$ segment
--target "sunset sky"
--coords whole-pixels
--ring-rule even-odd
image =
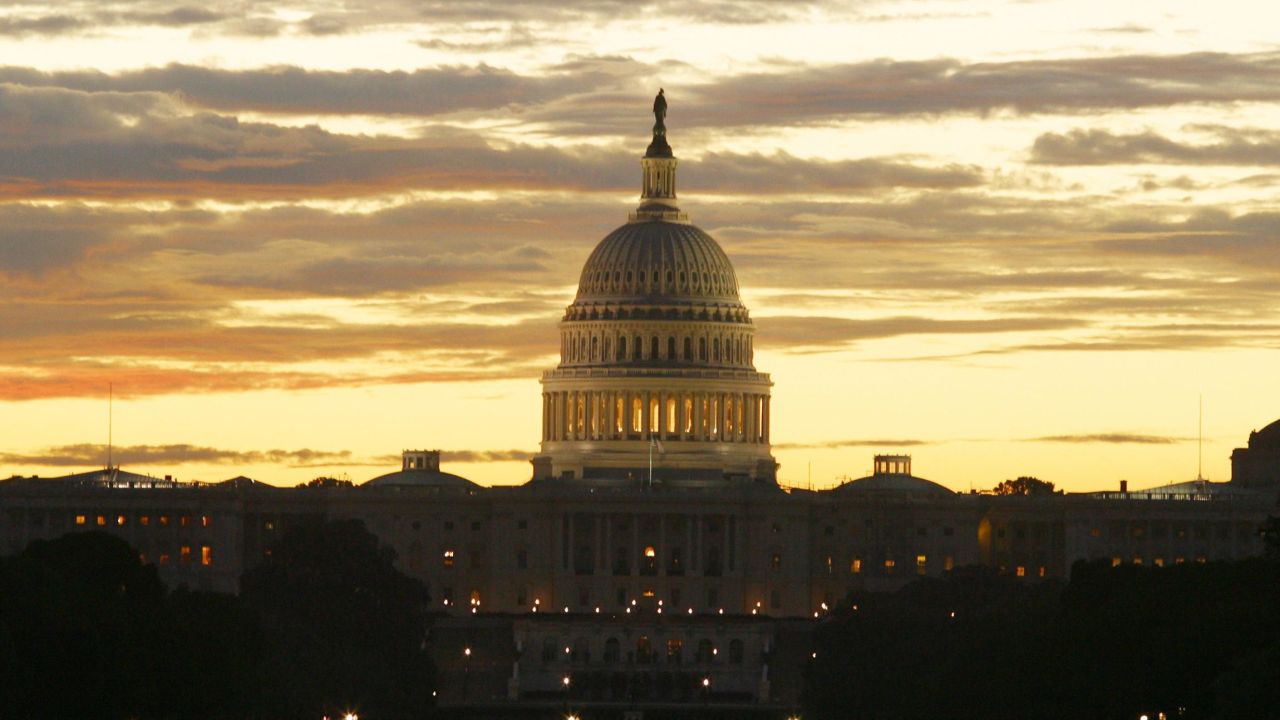
[[[757,327],[756,368],[773,374],[773,439],[783,484],[825,486],[866,474],[877,451],[913,454],[915,473],[961,491],[1029,473],[1073,491],[1159,485],[1197,476],[1197,403],[1204,396],[1204,476],[1229,480],[1229,451],[1280,414],[1280,103],[1280,36],[1264,2],[904,1],[825,3],[444,0],[127,2],[0,3],[0,475],[59,475],[105,464],[109,384],[114,386],[114,459],[127,470],[210,482],[242,474],[285,486],[325,474],[360,481],[397,468],[402,448],[442,448],[445,469],[487,484],[523,483],[539,443],[539,373],[556,365],[557,323],[589,251],[635,207],[653,94],[666,88],[670,142],[680,160],[680,205],[728,251]]]

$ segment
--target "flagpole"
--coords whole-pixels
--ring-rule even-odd
[[[648,465],[648,485],[650,490],[652,489],[653,473],[653,455],[654,439],[651,433],[649,440]]]

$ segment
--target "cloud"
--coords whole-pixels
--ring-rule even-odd
[[[179,94],[191,107],[232,112],[252,111],[287,114],[356,114],[429,116],[468,111],[498,111],[515,107],[549,103],[566,96],[612,86],[620,74],[643,74],[647,69],[633,60],[615,60],[607,67],[601,63],[581,63],[568,70],[540,75],[524,75],[487,65],[431,67],[408,71],[359,70],[329,71],[290,66],[232,70],[178,64],[124,71],[114,74],[88,70],[47,71],[17,66],[0,67],[0,81],[35,88],[74,90],[89,93],[152,93]]]
[[[1085,324],[1078,320],[1053,317],[1018,317],[968,320],[939,320],[930,318],[907,316],[867,319],[855,319],[814,316],[769,316],[755,319],[759,330],[756,343],[764,347],[779,347],[792,350],[807,348],[837,348],[859,340],[875,339],[922,334],[976,334],[1057,330],[1080,327]]]
[[[1154,445],[1173,444],[1191,441],[1195,438],[1116,432],[1081,434],[1074,434],[1028,438],[1024,442],[1039,442],[1085,444],[1137,444]]]
[[[1064,133],[1044,133],[1037,137],[1031,149],[1031,162],[1052,165],[1110,165],[1133,164],[1267,166],[1280,165],[1280,132],[1250,129],[1236,129],[1217,126],[1199,126],[1198,130],[1216,137],[1216,142],[1197,144],[1178,142],[1153,131],[1126,134],[1097,129],[1077,129]]]
[[[884,447],[888,448],[917,446],[935,444],[935,441],[912,439],[843,439],[810,443],[774,443],[770,446],[776,450],[825,449],[835,449],[853,447]]]
[[[526,462],[538,453],[528,450],[443,450],[441,454],[442,463],[446,462],[465,463],[509,462]]]
[[[1017,114],[1073,114],[1131,110],[1189,104],[1221,104],[1280,101],[1280,85],[1273,81],[1280,69],[1280,53],[1235,54],[1202,52],[1177,55],[1125,55],[972,63],[946,58],[917,61],[880,60],[830,65],[788,65],[779,70],[744,73],[671,90],[670,125],[682,128],[772,127],[840,123],[853,119],[881,119],[951,114],[984,115],[1005,111]],[[634,123],[634,102],[623,104],[598,102],[588,94],[529,114],[528,119],[552,123],[563,132],[622,132]]]
[[[231,464],[238,465],[271,464],[304,467],[318,465],[351,465],[352,454],[349,450],[329,451],[311,449],[231,450],[187,444],[154,445],[117,446],[111,449],[112,462],[122,466],[133,465]],[[47,448],[33,453],[0,453],[0,462],[17,465],[52,466],[103,466],[108,455],[108,446],[100,444],[81,443]]]
[[[73,198],[185,197],[238,199],[346,197],[416,190],[530,190],[621,191],[635,188],[634,153],[618,147],[543,147],[515,144],[493,145],[474,133],[447,129],[415,138],[336,134],[314,126],[288,127],[191,110],[172,96],[153,92],[90,92],[9,84],[0,88],[0,198]],[[932,166],[885,158],[838,161],[799,158],[781,153],[770,155],[719,153],[689,164],[687,188],[720,193],[805,193],[907,188],[952,188],[978,186],[984,179],[978,167],[956,165]]]

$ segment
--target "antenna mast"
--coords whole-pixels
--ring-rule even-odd
[[[109,406],[108,429],[108,449],[107,468],[109,472],[112,467],[113,457],[112,459],[113,441],[113,385],[109,382]]]
[[[1197,481],[1203,481],[1203,433],[1203,395],[1201,394],[1199,398],[1198,435],[1198,462]]]

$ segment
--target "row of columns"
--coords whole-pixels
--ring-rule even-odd
[[[770,398],[768,394],[723,392],[610,391],[564,391],[543,393],[543,441],[661,438],[665,440],[685,440],[719,442],[769,443]]]
[[[750,366],[753,361],[753,338],[747,333],[685,335],[678,338],[673,335],[662,336],[620,333],[562,332],[561,362],[565,365],[620,362],[639,360],[665,360],[673,362],[693,362]]]
[[[725,516],[684,515],[684,531],[679,535],[668,538],[669,515],[657,515],[656,533],[641,535],[642,514],[627,514],[623,532],[614,526],[620,516],[615,514],[593,515],[566,513],[562,516],[562,542],[566,544],[562,549],[562,570],[572,572],[577,549],[567,545],[580,541],[584,535],[576,526],[578,521],[590,522],[592,566],[600,575],[611,575],[617,548],[625,548],[629,576],[641,575],[645,547],[655,547],[656,576],[667,576],[672,550],[681,549],[684,574],[693,576],[704,572],[709,548],[719,548],[720,572],[727,574],[736,572],[736,553],[732,547],[736,540],[732,525]],[[712,519],[720,525],[720,540],[715,542],[707,538],[705,524]]]

